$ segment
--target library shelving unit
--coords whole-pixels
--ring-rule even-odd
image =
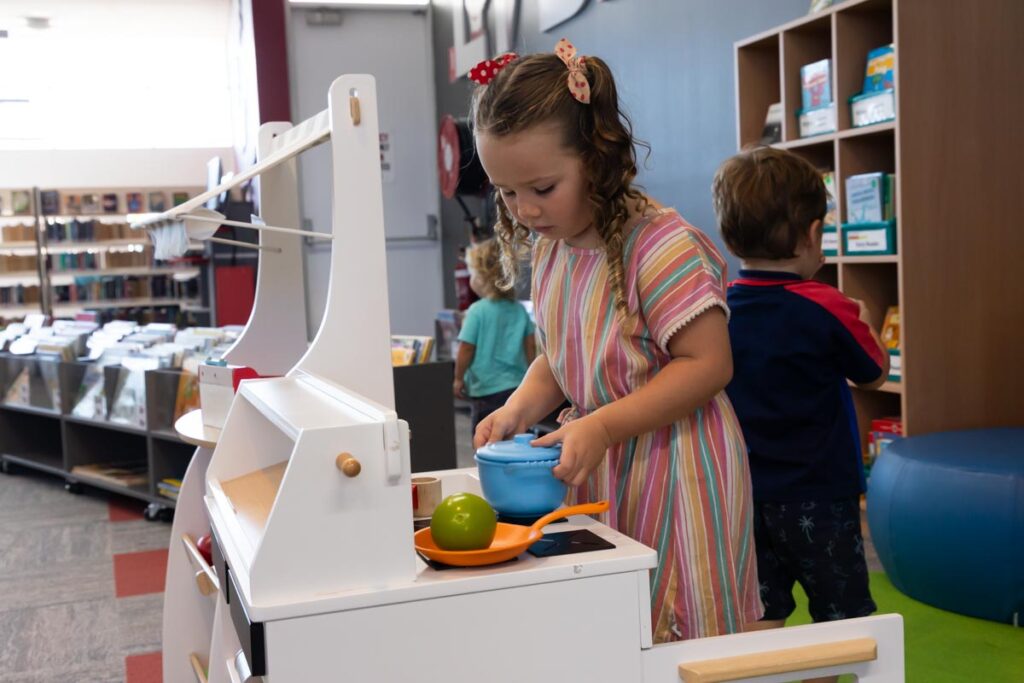
[[[20,319],[28,314],[42,312],[44,274],[39,257],[38,230],[39,224],[37,194],[33,187],[2,191],[0,205],[0,319]],[[17,197],[17,203],[11,200]]]
[[[84,484],[148,502],[147,517],[155,518],[174,508],[175,501],[159,494],[158,484],[163,478],[183,478],[193,449],[173,432],[172,416],[180,375],[180,371],[158,370],[146,371],[138,420],[118,421],[103,413],[88,417],[76,415],[74,409],[86,372],[99,371],[104,405],[112,405],[124,369],[114,366],[101,367],[37,356],[17,356],[2,352],[0,361],[0,468],[7,475],[20,466],[62,477],[68,490],[77,493]],[[94,476],[73,468],[98,464],[131,467],[132,481],[106,475]]]
[[[901,414],[906,435],[958,429],[1011,426],[1024,424],[1024,402],[1018,399],[1024,371],[1019,355],[1024,345],[1024,299],[1013,294],[1012,270],[1024,252],[1024,235],[1014,218],[1020,194],[1018,162],[1024,106],[1017,65],[1009,56],[1019,52],[1015,30],[1024,20],[1024,4],[1011,0],[968,3],[946,0],[849,0],[735,44],[738,139],[740,149],[759,142],[769,104],[782,102],[782,140],[775,145],[835,171],[838,219],[845,217],[845,179],[854,174],[879,171],[896,174],[896,255],[877,256],[841,255],[829,258],[817,277],[867,304],[875,330],[879,329],[888,306],[900,305],[903,381],[888,382],[876,391],[853,390],[862,436],[873,418]],[[896,120],[853,128],[847,99],[861,91],[868,51],[891,42],[896,50]],[[800,66],[825,58],[832,59],[832,90],[837,109],[837,132],[800,139],[797,115],[801,105]]]
[[[156,262],[147,236],[130,231],[129,215],[163,211],[173,202],[180,203],[202,191],[200,187],[139,188],[64,188],[41,192],[41,221],[40,248],[46,267],[46,311],[55,317],[70,317],[81,311],[137,308],[148,309],[172,308],[183,313],[204,313],[210,310],[204,303],[203,279],[209,280],[204,255],[199,253],[178,263]],[[211,316],[203,316],[199,323],[211,324]],[[204,245],[196,243],[196,251],[203,251]]]

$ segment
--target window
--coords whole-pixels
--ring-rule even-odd
[[[94,149],[231,147],[232,142],[228,44],[230,0],[5,0],[0,6],[0,149]]]

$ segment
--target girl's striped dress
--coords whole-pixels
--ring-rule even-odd
[[[761,616],[752,531],[751,483],[744,440],[732,406],[723,391],[703,407],[678,422],[611,447],[603,464],[570,496],[582,501],[610,500],[607,524],[658,551],[658,567],[651,572],[652,614],[655,643],[735,632]],[[700,314],[716,306],[727,312],[723,260],[709,239],[671,210],[644,219],[628,234],[624,257],[628,319],[614,311],[603,249],[578,249],[561,242],[538,237],[533,246],[532,283],[539,340],[558,383],[579,417],[625,396],[647,383],[671,358],[666,349],[669,338]]]

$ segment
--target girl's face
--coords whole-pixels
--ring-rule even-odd
[[[593,223],[592,213],[586,198],[586,181],[578,154],[563,146],[561,131],[553,124],[536,126],[516,134],[497,136],[484,133],[476,136],[476,143],[481,162],[493,185],[499,190],[506,205],[516,221],[538,234],[551,239],[561,239],[573,247],[596,248],[603,243]]]

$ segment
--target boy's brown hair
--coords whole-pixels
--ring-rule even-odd
[[[821,172],[805,159],[786,151],[768,147],[761,147],[735,155],[721,165],[715,175],[712,186],[713,203],[722,236],[730,251],[738,257],[777,260],[793,258],[800,241],[805,238],[813,221],[825,218],[827,199]]]

